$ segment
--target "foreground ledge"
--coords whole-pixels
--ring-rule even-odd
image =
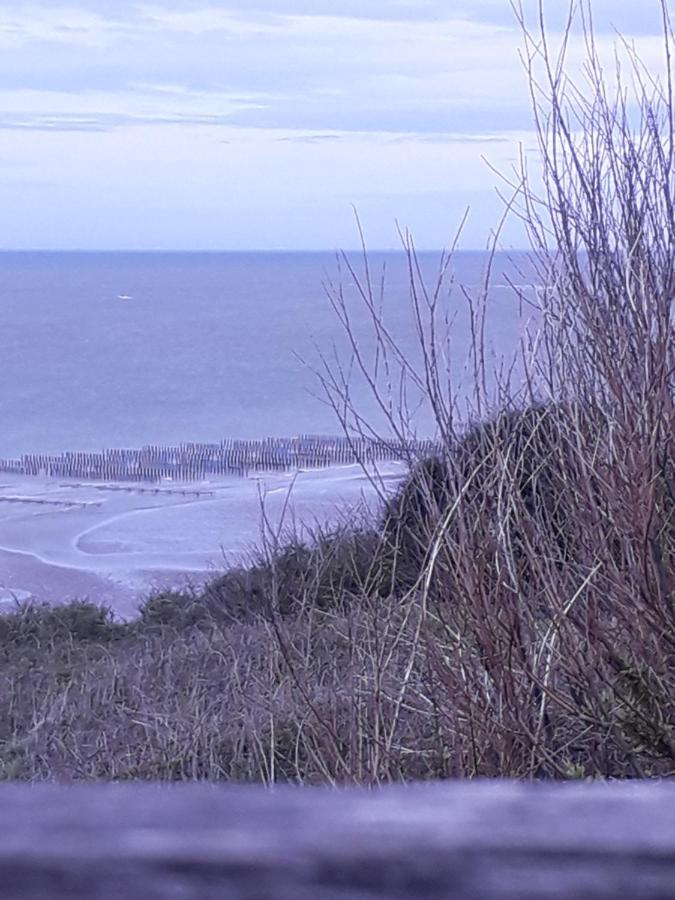
[[[377,898],[538,898],[672,898],[675,894],[675,783],[642,783],[539,785],[486,782],[395,787],[375,791],[279,788],[272,793],[256,787],[113,785],[62,787],[7,786],[0,789],[0,897],[16,900],[166,900],[171,897],[192,900],[373,900]]]

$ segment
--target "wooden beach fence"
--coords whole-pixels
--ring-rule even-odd
[[[187,482],[203,481],[215,476],[246,476],[257,471],[286,471],[305,468],[316,469],[331,466],[410,459],[411,455],[420,458],[438,451],[438,446],[430,440],[404,444],[394,441],[326,436],[302,435],[294,438],[269,438],[261,440],[224,440],[219,443],[184,443],[174,446],[151,445],[136,449],[112,449],[99,452],[67,452],[57,455],[27,454],[16,460],[0,460],[0,472],[29,476],[116,482],[157,483],[168,480]]]

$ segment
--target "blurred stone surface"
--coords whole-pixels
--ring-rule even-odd
[[[191,785],[4,786],[0,790],[0,897],[15,900],[217,900],[373,900],[377,898],[467,898],[525,900],[604,898],[675,898],[675,783],[639,783],[536,785],[484,782],[427,784],[372,790],[344,790]]]

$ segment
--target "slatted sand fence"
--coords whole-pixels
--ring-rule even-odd
[[[0,472],[18,475],[54,477],[97,481],[158,483],[163,480],[186,482],[203,481],[216,476],[246,476],[255,471],[284,471],[326,468],[331,466],[401,460],[430,455],[438,451],[438,447],[431,439],[407,443],[358,437],[350,438],[344,437],[303,435],[295,438],[269,438],[258,440],[224,440],[218,443],[183,443],[173,446],[148,445],[138,449],[111,449],[98,452],[67,452],[55,455],[41,454],[26,454],[17,459],[0,460]]]

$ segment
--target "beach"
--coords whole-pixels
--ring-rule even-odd
[[[326,469],[279,473],[254,473],[247,477],[220,477],[199,482],[124,483],[7,475],[0,475],[0,610],[9,611],[19,602],[31,599],[52,603],[84,598],[110,606],[117,615],[127,618],[136,614],[141,603],[153,590],[195,588],[222,570],[247,560],[280,530],[296,529],[307,537],[315,525],[334,526],[351,510],[359,514],[375,514],[382,494],[398,484],[406,469],[402,463],[388,462],[367,473],[357,465],[334,466]]]

